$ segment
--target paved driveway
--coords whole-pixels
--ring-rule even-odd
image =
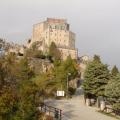
[[[76,93],[76,94],[72,99],[66,100],[67,99],[63,100],[49,100],[45,102],[50,105],[58,108],[63,110],[63,119],[61,120],[117,120],[117,119],[104,115],[98,112],[97,112],[96,108],[90,107],[88,107],[84,104],[83,95],[81,95],[81,88],[79,88]]]

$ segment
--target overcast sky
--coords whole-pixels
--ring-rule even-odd
[[[76,33],[76,47],[77,47],[79,51],[79,55],[81,56],[85,54],[91,56],[95,54],[99,54],[101,57],[104,63],[107,63],[108,65],[112,65],[116,64],[120,69],[120,0],[0,0],[0,38],[4,38],[10,41],[16,42],[18,43],[22,43],[26,41],[26,39],[30,38],[32,33],[32,25],[39,22],[46,20],[47,17],[59,18],[63,18],[67,19],[71,26],[71,30]]]

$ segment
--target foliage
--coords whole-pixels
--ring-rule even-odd
[[[96,60],[94,56],[94,60],[88,64],[88,65],[85,72],[84,77],[85,78],[83,84],[84,91],[87,96],[88,94],[88,97],[93,96],[95,97],[100,96],[104,96],[104,93],[105,87],[108,82],[110,78],[109,69],[108,71],[107,65],[102,64],[99,59]]]
[[[101,63],[101,60],[99,55],[94,55],[93,61],[100,63]]]
[[[69,78],[73,79],[76,78],[76,77],[78,74],[77,62],[74,60],[72,60],[71,56],[68,56],[66,60],[63,64],[64,68],[64,72],[65,70],[67,74],[70,73],[71,75],[70,74],[71,77]]]
[[[120,72],[118,75],[113,78],[109,81],[107,87],[106,85],[105,94],[107,98],[107,101],[112,105],[115,110],[120,110]]]
[[[54,63],[54,68],[52,68],[46,73],[41,74],[37,76],[36,75],[32,69],[29,64],[29,57],[27,56],[23,57],[23,58],[18,60],[18,58],[13,54],[9,54],[0,58],[0,119],[5,120],[37,120],[38,118],[38,113],[37,108],[40,102],[44,101],[44,96],[48,97],[55,96],[56,90],[60,89],[61,88],[66,89],[66,81],[68,76],[68,72],[72,74],[69,76],[69,80],[73,79],[77,76],[77,72],[76,61],[72,60],[70,56],[66,61],[60,61],[59,59],[55,59],[53,65]]]
[[[38,88],[32,81],[26,80],[21,83],[20,84],[18,91],[19,96],[19,100],[17,104],[18,106],[18,108],[15,115],[14,114],[14,119],[25,120],[36,120],[37,118],[37,107],[39,103],[38,101],[39,99],[38,100],[39,96],[38,97],[39,90]]]
[[[36,42],[32,44],[32,47],[26,50],[25,55],[26,57],[30,57],[39,58],[45,58],[45,57],[42,52],[40,49],[39,51],[39,49]]]
[[[61,54],[56,45],[54,42],[52,42],[49,48],[49,55],[52,56],[53,60],[60,60],[61,58]]]
[[[59,90],[66,90],[66,86],[68,74],[68,73],[72,74],[69,76],[69,80],[71,80],[75,78],[76,78],[77,74],[77,70],[76,63],[77,65],[76,61],[72,60],[71,57],[67,57],[69,58],[65,61],[60,61],[58,60],[54,61],[54,68],[50,69],[47,73],[40,74],[40,75],[35,77],[34,79],[33,77],[33,81],[39,86],[42,91],[43,89],[44,95],[45,96],[49,97],[47,96],[51,95],[49,96],[55,96],[56,91]]]
[[[19,78],[23,80],[26,80],[31,78],[34,77],[35,73],[34,72],[29,66],[29,62],[27,58],[25,57],[21,59],[19,63]]]
[[[15,91],[15,87],[17,76],[17,70],[18,70],[16,66],[17,64],[16,60],[15,62],[16,56],[13,54],[8,54],[5,58],[5,56],[1,58],[0,59],[0,117],[1,119],[5,119],[5,120],[9,118],[14,114],[14,111],[16,108],[17,95]]]
[[[56,88],[57,84],[56,86],[57,83],[53,80],[53,74],[49,71],[46,73],[44,73],[37,76],[32,79],[33,82],[38,86],[40,90],[40,94],[43,100],[44,100],[45,97],[51,97],[55,95]]]
[[[40,100],[39,99],[35,97],[39,97],[38,95],[39,91],[38,87],[33,83],[29,80],[35,75],[29,67],[27,59],[25,58],[20,61],[17,60],[16,56],[15,56],[12,54],[9,55],[5,56],[2,58],[0,58],[0,97],[0,119],[7,120],[28,120],[29,119],[33,120],[33,118],[36,118],[37,113],[36,109],[36,105],[38,105],[38,101],[36,100]]]
[[[9,54],[5,57],[0,58],[0,87],[1,85],[0,89],[1,88],[5,85],[9,85],[9,87],[11,83],[13,86],[16,82],[18,78],[18,71],[19,69],[17,61],[15,61],[16,57],[14,54]]]
[[[72,80],[76,78],[78,74],[77,68],[76,65],[77,67],[76,63],[77,65],[76,61],[72,60],[70,56],[66,59],[67,60],[60,62],[62,63],[59,63],[54,67],[53,72],[54,76],[54,80],[58,82],[60,85],[61,86],[62,84],[62,88],[65,89],[66,89],[67,77],[69,76],[69,80]],[[70,75],[68,75],[69,73]]]
[[[117,69],[116,65],[112,68],[111,73],[113,77],[117,75],[119,72],[118,67]]]
[[[5,85],[2,89],[1,91],[0,89],[0,118],[4,120],[7,120],[9,117],[9,119],[13,116],[15,111],[17,108],[17,100],[18,100],[16,92],[11,88],[9,87],[6,88]]]

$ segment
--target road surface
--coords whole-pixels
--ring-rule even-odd
[[[78,88],[74,97],[71,99],[65,100],[67,99],[61,100],[47,100],[46,103],[51,106],[55,106],[54,107],[64,110],[62,111],[63,117],[62,115],[62,120],[117,120],[117,119],[107,116],[98,112],[97,113],[97,109],[93,107],[89,107],[84,104],[83,96],[82,93],[82,89],[80,88]]]

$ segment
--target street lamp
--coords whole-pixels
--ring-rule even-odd
[[[69,90],[68,92],[69,84],[69,77],[71,74],[72,73],[68,73],[67,76],[67,85],[66,96],[68,99],[68,94]]]

